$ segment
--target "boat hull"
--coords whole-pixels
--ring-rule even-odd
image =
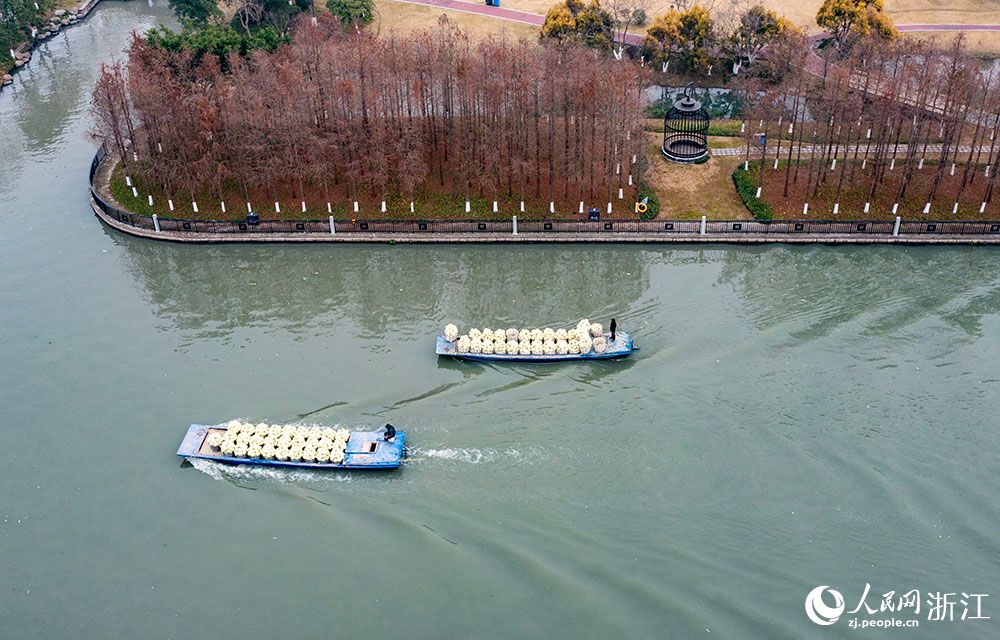
[[[287,467],[332,470],[373,470],[398,468],[405,453],[405,432],[398,431],[391,442],[383,441],[383,431],[365,432],[359,431],[351,432],[343,463],[331,463],[284,461],[255,458],[236,457],[220,455],[212,451],[205,441],[212,431],[226,432],[224,427],[191,424],[177,452],[178,457],[197,458],[235,464],[246,464],[277,467]],[[375,451],[368,451],[373,442]]]
[[[436,353],[440,356],[446,356],[474,361],[491,362],[530,363],[548,363],[590,360],[602,360],[622,358],[631,354],[634,348],[631,336],[628,332],[616,332],[616,338],[615,342],[610,342],[610,333],[603,334],[609,341],[608,349],[604,353],[572,354],[537,355],[505,354],[459,353],[455,343],[449,342],[442,336],[437,336]]]

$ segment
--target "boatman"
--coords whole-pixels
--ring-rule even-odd
[[[616,340],[616,330],[617,326],[615,318],[612,318],[610,324],[611,343]]]
[[[395,438],[396,432],[395,427],[389,423],[385,424],[385,428],[384,441],[390,442]]]

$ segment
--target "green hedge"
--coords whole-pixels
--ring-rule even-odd
[[[711,136],[737,137],[742,135],[741,130],[741,121],[735,120],[715,120],[710,122],[706,135]]]
[[[659,201],[656,193],[646,182],[641,182],[637,192],[637,202],[648,197],[647,208],[646,212],[639,214],[641,219],[653,219],[657,217],[659,210]]]
[[[756,198],[757,184],[755,180],[755,175],[760,165],[760,161],[753,161],[749,163],[748,170],[744,172],[743,163],[739,165],[732,175],[736,189],[746,207],[757,220],[769,220],[774,219],[775,213],[769,205]]]

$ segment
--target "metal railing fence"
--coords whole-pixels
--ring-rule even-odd
[[[519,219],[516,224],[518,233],[537,234],[702,234],[714,236],[801,235],[888,236],[894,233],[895,220],[708,220],[686,219],[666,220],[618,219],[592,220],[570,219]],[[326,234],[335,233],[400,234],[513,234],[515,225],[512,219],[369,219],[335,220],[332,231],[329,220],[280,220],[262,219],[255,226],[243,220],[205,220],[174,218],[157,218],[160,231],[209,233],[258,234]],[[1000,221],[900,221],[898,235],[983,235],[1000,234]],[[98,207],[110,217],[130,226],[151,230],[157,229],[153,218],[121,209],[105,201],[94,187],[93,180],[99,166],[107,153],[103,144],[95,155],[90,170],[90,191]]]

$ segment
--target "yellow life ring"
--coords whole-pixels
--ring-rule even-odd
[[[636,208],[638,213],[644,213],[646,212],[648,208],[646,204],[641,202],[638,202]]]

